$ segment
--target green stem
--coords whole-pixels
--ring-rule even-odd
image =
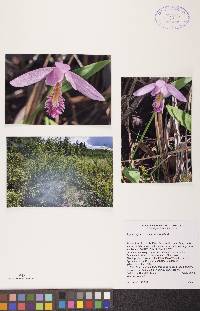
[[[155,112],[153,113],[152,114],[152,115],[144,130],[138,143],[135,149],[132,154],[132,158],[133,160],[140,144],[143,140],[153,120],[155,116]]]

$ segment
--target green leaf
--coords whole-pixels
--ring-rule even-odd
[[[136,148],[133,150],[132,154],[132,158],[133,160],[138,149],[140,144],[143,140],[153,120],[155,116],[155,112],[154,112],[151,117],[144,130],[138,143]]]
[[[183,77],[185,78],[181,78],[173,82],[172,85],[173,85],[179,90],[181,89],[190,82],[192,81],[192,78],[190,77]]]
[[[130,167],[125,167],[123,171],[123,175],[132,183],[139,183],[140,177],[140,173],[137,169]]]
[[[45,101],[40,102],[42,103],[39,103],[35,110],[34,110],[30,116],[30,117],[23,121],[25,122],[22,123],[27,124],[34,124],[34,121],[38,113],[42,112],[43,110],[43,103]]]
[[[77,74],[87,80],[88,79],[101,70],[107,65],[110,63],[110,60],[103,60],[105,61],[101,61],[94,63],[90,64],[86,66],[75,69],[73,72]],[[62,91],[63,93],[70,90],[72,88],[70,84],[66,81],[64,81],[62,85]]]
[[[187,113],[181,109],[177,108],[179,107],[174,107],[170,105],[166,105],[166,107],[170,115],[174,118],[183,126],[188,130],[191,132],[191,119],[192,119],[190,114],[188,113]]]
[[[58,124],[54,121],[50,119],[49,119],[46,115],[44,119],[45,125],[56,125]]]

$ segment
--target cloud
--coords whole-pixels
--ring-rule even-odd
[[[103,146],[104,147],[112,148],[112,137],[89,137],[87,141],[88,144],[94,146],[99,147]]]
[[[72,143],[76,143],[77,140],[80,144],[80,142],[84,142],[88,148],[95,149],[103,149],[107,148],[112,149],[112,137],[71,137],[70,140]]]

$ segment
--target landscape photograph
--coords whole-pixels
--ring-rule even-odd
[[[104,137],[7,137],[7,208],[16,207],[113,207],[113,168],[112,137]]]

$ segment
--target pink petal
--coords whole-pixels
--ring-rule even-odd
[[[75,86],[78,91],[84,95],[94,100],[103,101],[105,101],[104,97],[90,84],[88,82],[78,75],[72,72],[70,72],[71,76],[70,78],[71,82],[68,80],[68,74],[66,75],[66,79],[70,82],[73,87]]]
[[[155,83],[150,83],[152,84],[149,84],[139,89],[132,94],[135,96],[141,96],[150,92],[155,88]]]
[[[63,70],[62,72],[59,68],[55,67],[54,67],[53,71],[51,71],[49,75],[47,75],[45,83],[46,83],[46,85],[54,86],[57,83],[62,81],[64,77],[64,75]]]
[[[65,72],[65,75],[66,79],[71,85],[76,91],[77,89],[77,87],[73,79],[71,73],[73,72],[67,71],[69,72]]]
[[[160,79],[156,81],[156,85],[157,87],[161,88],[166,85],[166,82],[163,80]]]
[[[155,96],[160,93],[161,89],[161,88],[156,85],[152,92],[151,93],[152,96]]]
[[[30,71],[16,78],[11,81],[10,82],[11,85],[15,87],[22,87],[30,85],[40,81],[46,77],[49,73],[53,71],[53,67],[48,67],[44,68],[40,68],[32,71]]]
[[[168,97],[170,95],[167,88],[167,85],[164,85],[161,89],[160,91],[164,97]]]
[[[152,96],[156,96],[157,94],[162,93],[165,98],[168,94],[169,95],[166,87],[166,83],[165,81],[160,79],[161,80],[157,80],[155,84],[156,85],[154,90],[153,90],[151,94]]]
[[[59,69],[64,73],[70,70],[70,66],[66,64],[63,64],[63,62],[55,62],[55,66]]]
[[[171,84],[167,84],[167,88],[169,93],[180,101],[183,102],[187,102],[187,100],[183,94],[177,89],[176,88],[175,86]]]

